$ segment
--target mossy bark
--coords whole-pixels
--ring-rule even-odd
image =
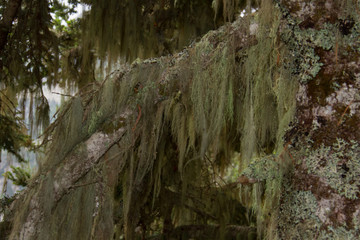
[[[359,5],[357,1],[277,1],[263,0],[258,13],[238,20],[206,34],[199,42],[172,56],[138,62],[114,72],[89,94],[82,92],[64,108],[53,128],[53,141],[48,144],[49,153],[38,175],[24,192],[20,194],[6,217],[13,227],[9,239],[107,239],[124,237],[128,239],[194,238],[199,239],[251,239],[255,238],[280,239],[359,239],[360,206],[359,185],[360,163],[359,134],[360,42]],[[221,179],[236,164],[235,183]]]

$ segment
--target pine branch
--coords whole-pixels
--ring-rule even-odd
[[[0,22],[0,54],[2,53],[5,46],[7,42],[7,37],[10,32],[12,25],[12,24],[16,17],[22,2],[22,0],[10,0],[5,10],[2,18]]]

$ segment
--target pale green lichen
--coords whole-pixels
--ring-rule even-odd
[[[325,228],[317,215],[319,206],[316,197],[309,191],[296,191],[292,190],[283,195],[282,202],[280,209],[279,228],[279,239],[335,239],[343,240],[348,239],[357,239],[360,233],[355,229],[350,230],[344,225],[336,227],[330,225]]]
[[[249,178],[255,179],[259,181],[272,180],[279,177],[279,170],[280,166],[279,165],[276,161],[274,157],[270,155],[262,158],[258,158],[253,160],[248,166],[241,174]]]
[[[235,76],[234,72],[236,71],[235,66],[234,53],[227,47],[220,43],[215,49],[212,43],[207,38],[198,44],[195,49],[196,53],[194,61],[194,78],[191,90],[191,99],[194,109],[194,120],[196,131],[203,135],[201,146],[201,155],[203,156],[211,141],[211,139],[218,139],[224,126],[233,119],[234,103],[233,95]],[[203,71],[205,65],[208,71]]]
[[[283,208],[281,213],[283,218],[288,222],[292,222],[294,226],[295,225],[299,224],[303,221],[312,219],[314,220],[318,220],[315,214],[317,210],[318,206],[317,201],[314,195],[309,191],[293,191],[283,196],[282,201],[282,205],[289,207],[287,208]]]
[[[360,39],[359,41],[360,33],[360,23],[357,21],[355,21],[355,23],[353,27],[351,28],[351,32],[347,35],[343,36],[341,40],[342,40],[343,44],[353,51],[360,52]]]
[[[322,29],[317,30],[313,28],[311,28],[301,31],[300,31],[295,34],[300,34],[303,36],[297,36],[298,38],[302,38],[306,41],[311,42],[314,46],[323,48],[325,50],[329,50],[335,46],[336,40],[336,34],[333,34],[337,32],[337,27],[333,24],[325,23],[327,24],[324,24]]]
[[[239,195],[244,205],[253,209],[256,214],[258,235],[262,238],[269,239],[276,239],[280,198],[283,187],[283,179],[290,169],[288,164],[291,160],[284,150],[283,136],[293,118],[296,104],[295,96],[298,88],[298,82],[288,65],[295,66],[294,58],[288,56],[292,54],[291,49],[282,44],[276,44],[280,39],[277,33],[282,30],[282,25],[279,9],[270,7],[259,12],[259,25],[256,36],[258,41],[256,45],[246,50],[247,57],[244,61],[243,85],[239,91],[243,96],[240,131],[242,135],[240,151],[239,168],[241,174],[256,180],[254,184],[241,186]]]
[[[282,40],[287,43],[288,46],[295,61],[295,65],[289,66],[293,74],[299,75],[299,80],[301,83],[305,83],[317,76],[323,65],[320,61],[320,57],[315,53],[314,49],[317,47],[327,50],[331,49],[335,46],[336,40],[334,32],[336,32],[336,26],[332,24],[326,24],[319,30],[311,28],[303,30],[299,27],[297,20],[292,18],[287,9],[279,7],[283,14],[287,19],[289,24],[284,27],[281,33]]]
[[[304,160],[309,174],[315,174],[323,179],[334,189],[341,195],[349,199],[357,199],[360,192],[359,188],[360,184],[360,149],[358,143],[354,142],[348,143],[341,139],[338,139],[337,143],[330,147],[326,147],[323,145],[319,148],[313,151],[309,149],[305,149],[307,153]]]
[[[283,195],[282,202],[280,209],[279,229],[279,233],[280,239],[315,239],[316,233],[319,230],[320,224],[318,217],[315,215],[318,205],[315,196],[309,191],[291,191]]]
[[[355,230],[347,230],[344,226],[336,227],[329,226],[327,230],[322,230],[318,236],[318,238],[316,239],[323,240],[333,239],[340,240],[345,240],[358,239],[359,235]]]

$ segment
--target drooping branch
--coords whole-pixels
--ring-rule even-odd
[[[228,75],[235,70],[234,52],[255,44],[254,35],[249,35],[240,20],[208,34],[201,43],[195,47],[191,47],[174,56],[153,60],[147,60],[118,72],[104,82],[99,91],[74,98],[68,105],[64,106],[54,126],[49,152],[37,178],[19,198],[12,209],[28,209],[23,213],[14,213],[13,222],[14,226],[10,239],[17,239],[22,236],[26,239],[48,239],[54,237],[52,232],[44,226],[44,222],[50,222],[57,212],[73,220],[76,225],[78,212],[70,211],[68,204],[73,206],[75,201],[83,202],[83,198],[88,199],[90,205],[86,211],[89,216],[83,222],[92,221],[92,216],[97,214],[97,205],[103,207],[102,201],[113,201],[105,194],[111,194],[114,187],[122,189],[120,198],[124,200],[123,209],[116,214],[121,215],[127,239],[131,239],[140,220],[142,207],[150,200],[150,192],[146,189],[152,189],[156,183],[149,177],[153,175],[160,179],[169,177],[164,173],[171,164],[178,165],[175,159],[178,154],[177,150],[170,156],[168,148],[170,141],[179,144],[182,157],[190,160],[178,166],[184,169],[184,174],[192,174],[187,172],[194,162],[194,154],[186,155],[186,148],[197,148],[183,146],[178,142],[195,144],[196,135],[192,140],[182,140],[181,135],[187,136],[183,129],[177,129],[177,121],[192,115],[193,105],[184,101],[191,98],[189,90],[191,82],[198,81],[203,78],[201,69],[189,67],[192,63],[206,64],[214,74],[214,83],[219,84],[226,93],[233,91],[229,82],[235,79]],[[194,90],[193,96],[198,95],[202,98],[204,94],[212,94],[212,98],[219,98],[219,94],[204,92],[199,84]],[[98,164],[103,164],[105,171],[112,171],[113,177],[105,174],[97,175]],[[132,88],[139,82],[144,86],[138,94],[133,94]],[[224,107],[214,108],[221,112],[217,115],[214,109],[209,113],[213,116],[223,116]],[[123,187],[116,186],[118,177],[125,178],[133,180],[131,183],[121,179]],[[216,67],[220,63],[230,65],[224,73]],[[171,168],[174,174],[173,178],[178,185],[179,170]],[[222,132],[210,126],[211,136],[217,136]],[[54,218],[54,232],[62,232],[58,222]],[[101,219],[117,209],[110,208],[108,212],[98,213]],[[221,129],[225,121],[219,118],[217,122],[217,128]],[[107,224],[110,235],[113,230],[113,222]],[[124,171],[112,166],[120,165],[125,164]],[[202,99],[198,100],[194,99],[199,107],[200,111],[204,110],[200,107]],[[97,190],[101,185],[112,186],[103,190]],[[168,185],[161,183],[155,193]],[[196,124],[201,123],[200,114],[197,114]],[[209,209],[197,213],[213,214]],[[204,149],[209,145],[207,141],[203,141]],[[163,198],[159,205],[168,201]],[[191,204],[187,204],[192,209],[196,207]],[[222,86],[220,80],[223,80],[226,84]],[[155,172],[159,163],[159,173]],[[95,221],[91,227],[97,228]],[[205,51],[209,56],[200,54]],[[229,101],[222,101],[222,106]],[[212,218],[204,214],[204,218]],[[76,229],[82,231],[80,225]],[[134,164],[133,171],[130,164]],[[163,160],[166,165],[160,164]],[[107,239],[103,237],[94,239]],[[111,217],[105,217],[111,221]]]
[[[15,19],[22,2],[22,0],[10,0],[5,10],[2,18],[0,22],[0,54],[2,53],[5,46],[7,42],[7,37],[11,29],[13,22]]]

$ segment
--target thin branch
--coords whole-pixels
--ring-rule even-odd
[[[341,116],[337,124],[337,127],[340,126],[341,122],[342,122],[343,118],[350,107],[350,106],[353,102],[355,100],[352,100],[347,106]]]
[[[63,96],[68,97],[74,97],[72,95],[64,94],[56,92],[51,92],[51,93]]]

